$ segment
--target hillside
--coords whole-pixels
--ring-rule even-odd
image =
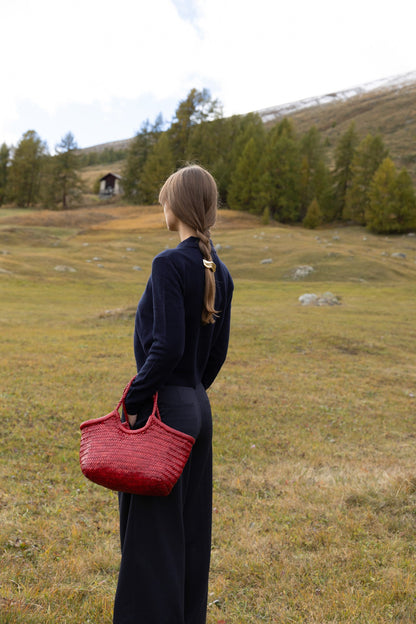
[[[416,72],[358,86],[347,90],[306,99],[286,104],[271,107],[257,111],[267,125],[271,125],[286,116],[293,119],[300,134],[306,131],[315,124],[327,141],[330,154],[338,139],[354,120],[358,131],[363,138],[367,133],[381,133],[397,165],[407,167],[416,183]],[[82,150],[83,154],[94,151],[99,152],[107,148],[122,149],[127,147],[132,139],[118,141],[89,147]]]
[[[285,117],[291,117],[300,133],[307,131],[314,124],[327,140],[329,148],[334,147],[341,134],[343,134],[353,121],[359,133],[363,138],[368,132],[381,134],[397,165],[407,167],[414,180],[416,180],[416,71],[412,73],[360,86],[354,89],[299,101],[258,111],[266,124],[270,125]]]

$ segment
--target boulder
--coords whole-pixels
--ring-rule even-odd
[[[328,291],[321,295],[317,295],[313,293],[307,293],[300,296],[298,300],[303,306],[311,305],[313,306],[340,305],[341,302],[339,297]]]
[[[307,293],[305,294],[304,294],[299,297],[299,301],[302,305],[306,306],[307,305],[317,305],[318,297],[316,294],[311,293]]]
[[[293,277],[295,279],[301,279],[307,276],[312,272],[314,271],[313,267],[308,265],[301,265],[296,268],[294,272]]]

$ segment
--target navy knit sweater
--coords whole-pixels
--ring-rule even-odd
[[[165,385],[195,386],[201,382],[207,389],[216,377],[226,357],[229,339],[231,302],[233,291],[233,282],[227,268],[219,259],[213,248],[212,257],[216,265],[216,293],[215,308],[220,313],[214,324],[202,325],[201,318],[204,297],[205,273],[197,237],[190,237],[181,242],[175,249],[165,250],[153,259],[151,276],[137,308],[134,338],[134,349],[138,372],[124,403],[129,414],[136,414],[141,404],[150,399],[155,392]]]

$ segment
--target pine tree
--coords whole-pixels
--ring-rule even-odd
[[[323,162],[323,150],[320,133],[315,126],[312,126],[306,134],[300,139],[300,149],[302,157],[301,172],[301,216],[305,214],[308,207],[313,199],[316,195],[314,181],[315,183],[315,173],[320,162]]]
[[[268,134],[260,165],[262,173],[260,180],[259,207],[260,214],[268,206],[274,219],[283,222],[297,222],[300,217],[301,185],[301,178],[300,151],[299,146],[292,123],[285,119],[280,123],[274,126]]]
[[[228,204],[231,209],[240,210],[245,210],[259,215],[260,209],[258,202],[259,180],[259,165],[261,145],[252,137],[247,143],[238,161],[234,172],[232,175],[228,193]]]
[[[255,142],[262,144],[265,136],[264,125],[259,115],[251,113],[244,116],[234,116],[227,118],[219,118],[192,126],[190,131],[186,156],[187,161],[196,162],[208,168],[216,180],[218,187],[220,202],[228,205],[228,195],[232,176],[244,149],[250,138],[254,138]]]
[[[222,107],[218,100],[212,99],[209,89],[198,90],[193,87],[184,100],[180,102],[176,111],[174,119],[168,131],[172,149],[176,163],[176,167],[182,166],[187,159],[188,149],[188,143],[192,127],[207,121],[222,117]]]
[[[61,208],[65,210],[70,208],[74,202],[80,201],[82,192],[82,180],[79,172],[80,168],[80,159],[78,153],[78,147],[74,137],[71,132],[68,132],[56,147],[56,155],[48,158],[47,164],[45,168],[45,174],[42,186],[43,190],[42,196],[46,205],[51,208]]]
[[[8,174],[10,155],[10,149],[4,142],[0,148],[0,206],[4,203],[6,199],[7,188]]]
[[[8,187],[8,195],[11,201],[15,202],[20,207],[29,207],[35,205],[39,199],[42,167],[45,161],[45,157],[47,153],[46,145],[40,138],[35,131],[31,130],[24,133],[14,152],[9,172]]]
[[[237,165],[248,142],[253,139],[260,152],[259,157],[264,147],[266,135],[263,122],[260,116],[254,112],[243,116],[235,116],[227,120],[227,129],[226,127],[227,142],[224,146],[222,158],[222,165],[217,175],[219,179],[221,191],[220,195],[224,203],[228,203],[229,199],[228,196],[232,177]]]
[[[358,136],[353,122],[344,134],[340,138],[335,151],[335,169],[334,173],[335,189],[335,219],[341,219],[344,212],[347,192],[351,184],[352,176],[352,163],[358,142]]]
[[[325,152],[320,133],[314,125],[301,139],[300,146],[302,156],[301,167],[301,204],[300,219],[303,219],[313,199],[316,198],[322,211],[322,218],[326,221],[332,221],[334,217],[334,196],[333,185],[329,168],[327,165]]]
[[[310,204],[308,208],[307,212],[303,220],[303,227],[310,229],[314,229],[320,225],[321,225],[323,220],[321,210],[318,202],[315,197]]]
[[[159,191],[166,178],[175,170],[175,162],[170,143],[170,140],[167,132],[163,132],[156,143],[151,150],[142,171],[141,184],[141,190],[143,195],[144,203],[149,204],[157,203]]]
[[[399,173],[396,180],[397,186],[397,193],[399,209],[397,216],[397,220],[400,225],[400,232],[407,232],[416,229],[416,196],[414,186],[410,175],[407,169],[403,168]]]
[[[365,216],[367,227],[371,230],[378,233],[396,233],[408,231],[416,227],[416,205],[415,192],[408,172],[404,169],[398,174],[393,161],[387,157],[383,161],[375,173],[370,186],[369,201]]]
[[[368,134],[361,142],[358,146],[353,158],[351,166],[351,184],[347,191],[345,204],[343,214],[343,219],[352,220],[362,225],[365,225],[365,215],[369,202],[369,193],[371,181],[375,173],[382,162],[388,155],[388,151],[386,148],[380,135],[375,136]]]
[[[160,114],[156,119],[152,126],[147,119],[142,125],[129,147],[125,164],[122,170],[123,184],[123,190],[126,198],[135,204],[141,204],[145,203],[144,193],[141,185],[142,173],[147,159],[152,148],[157,141],[162,131],[163,120]]]
[[[313,188],[315,192],[315,196],[319,204],[323,222],[329,223],[334,221],[336,212],[335,207],[335,200],[332,175],[325,161],[322,159],[317,163],[313,179]]]

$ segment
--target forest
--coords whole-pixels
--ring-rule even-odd
[[[264,224],[272,220],[287,224],[301,224],[309,229],[332,223],[353,223],[365,226],[375,233],[397,233],[408,232],[416,228],[416,199],[414,186],[407,168],[398,169],[380,133],[360,136],[353,121],[332,147],[313,124],[306,132],[299,133],[291,118],[284,118],[266,126],[257,113],[224,117],[221,103],[212,97],[208,90],[192,89],[184,100],[180,101],[171,122],[166,123],[160,115],[152,122],[146,120],[125,151],[107,149],[100,153],[83,154],[70,131],[56,147],[54,155],[50,155],[46,145],[34,130],[26,131],[16,147],[0,146],[0,204],[26,208],[70,209],[82,204],[84,192],[80,171],[87,166],[99,162],[107,165],[122,160],[123,201],[139,205],[157,204],[158,189],[169,174],[189,162],[198,163],[208,168],[217,180],[221,206],[262,216]]]

